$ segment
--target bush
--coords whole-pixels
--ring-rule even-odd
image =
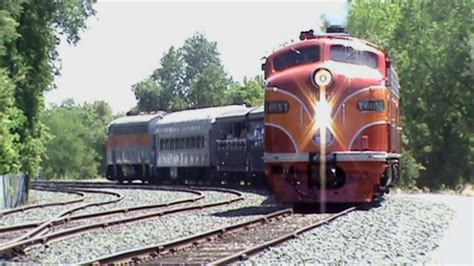
[[[401,171],[400,186],[403,188],[408,188],[410,189],[415,188],[420,174],[420,170],[424,170],[424,167],[415,160],[410,151],[404,151],[401,158]]]

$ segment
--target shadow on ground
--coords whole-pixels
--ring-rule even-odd
[[[263,215],[270,214],[270,213],[290,207],[291,206],[279,205],[262,205],[260,206],[253,206],[230,210],[222,212],[214,213],[213,216],[222,217],[235,217],[242,216]]]
[[[322,204],[318,203],[314,204],[294,204],[294,212],[297,213],[308,214],[315,213],[313,214],[328,213],[337,213],[345,210],[351,207],[356,207],[360,211],[367,211],[376,209],[383,205],[385,198],[383,198],[371,203],[332,203]]]
[[[243,216],[262,215],[266,215],[276,211],[285,209],[292,208],[295,213],[306,214],[318,214],[325,213],[334,214],[345,210],[351,207],[355,207],[361,211],[367,211],[376,209],[383,205],[385,198],[373,203],[342,203],[334,204],[336,203],[322,205],[318,203],[314,204],[284,204],[278,203],[276,199],[272,196],[268,196],[259,206],[244,207],[242,208],[229,210],[212,214],[213,216],[222,217],[234,217]]]

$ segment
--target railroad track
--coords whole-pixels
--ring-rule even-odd
[[[272,246],[296,237],[302,233],[325,224],[356,209],[354,206],[334,214],[321,214],[316,217],[308,215],[294,213],[293,209],[287,209],[271,213],[263,217],[209,231],[173,241],[122,252],[80,263],[82,265],[119,264],[137,264],[141,263],[160,264],[203,264],[218,265],[230,263],[245,259]]]
[[[48,203],[32,204],[4,210],[0,211],[0,218],[4,217],[4,216],[17,213],[35,209],[44,208],[48,207],[61,206],[77,203],[84,201],[86,197],[84,193],[82,192],[77,191],[65,190],[49,188],[44,188],[38,187],[37,190],[49,191],[54,192],[60,192],[70,194],[74,194],[79,196],[79,198],[65,201],[54,202]]]
[[[126,208],[73,216],[65,217],[49,221],[48,227],[52,233],[37,235],[13,241],[0,247],[0,256],[5,259],[11,258],[25,253],[26,249],[38,244],[46,245],[52,242],[77,235],[88,231],[116,225],[124,224],[133,222],[162,216],[175,213],[193,210],[198,210],[225,205],[244,199],[241,193],[233,190],[216,188],[212,189],[207,188],[206,190],[229,193],[235,195],[234,199],[204,204],[194,204],[204,197],[200,192],[194,191],[199,196],[190,199],[177,201],[164,204],[138,206],[131,208]],[[103,220],[89,224],[85,224],[77,226],[70,226],[76,222],[99,217]],[[38,225],[31,224],[29,225],[21,225],[10,229],[15,230],[24,230],[24,226],[31,227]],[[123,217],[116,219],[104,219],[105,217],[118,214],[123,214]],[[184,191],[189,192],[194,190],[186,189],[179,189],[173,188],[172,191]],[[54,230],[55,226],[59,227],[67,225],[65,230]],[[169,208],[175,205],[189,203],[188,206]],[[158,209],[159,209],[142,214],[143,210]],[[120,187],[125,188],[122,184]]]
[[[17,245],[15,243],[20,243],[32,239],[40,237],[46,232],[47,232],[54,222],[61,219],[66,218],[75,212],[89,207],[98,206],[114,203],[122,200],[123,196],[120,194],[115,192],[107,191],[91,190],[82,189],[78,190],[75,190],[84,193],[96,193],[107,194],[113,196],[112,199],[99,202],[86,203],[79,206],[73,207],[61,212],[58,214],[50,218],[40,222],[36,224],[36,226],[30,230],[16,238],[12,239],[6,243],[0,244],[0,250],[4,249],[8,250],[8,247]],[[19,230],[25,230],[25,227],[21,228],[24,225],[19,225],[18,228],[10,230],[8,228],[3,231],[6,232],[10,232],[20,228]]]
[[[111,182],[94,182],[80,181],[82,182],[76,181],[34,181],[30,184],[35,187],[56,188],[67,188],[65,187],[74,188],[89,188],[104,189],[108,188],[113,189],[146,189],[150,190],[163,189],[171,189],[176,188],[176,186],[172,186],[154,185],[137,183],[129,184],[122,184]]]
[[[31,183],[31,187],[35,189],[37,188],[44,189],[103,189],[149,189],[151,190],[163,188],[164,187],[151,186],[147,186],[139,184],[130,184],[122,185],[114,183],[105,183],[83,182],[62,181],[42,182],[35,181]]]
[[[197,196],[188,199],[178,200],[166,203],[142,205],[124,208],[118,208],[110,210],[85,214],[80,214],[61,217],[51,222],[48,228],[49,231],[55,231],[80,225],[85,221],[90,221],[93,219],[109,219],[115,215],[121,215],[125,217],[131,217],[135,216],[139,213],[144,213],[142,212],[166,207],[170,207],[181,204],[188,203],[193,203],[204,198],[201,192],[187,189],[181,189],[177,191],[192,193]],[[33,229],[41,225],[43,222],[34,222],[4,227],[0,227],[0,240],[3,236],[4,240],[9,235],[21,233],[29,229]]]

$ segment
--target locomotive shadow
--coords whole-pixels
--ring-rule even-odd
[[[289,205],[262,205],[264,206],[259,206],[245,207],[237,209],[225,211],[223,212],[214,213],[211,215],[218,217],[235,217],[242,216],[261,215],[265,215],[280,210],[290,207]]]
[[[324,205],[318,204],[296,204],[294,205],[278,203],[274,197],[269,196],[262,202],[260,206],[253,206],[213,213],[212,215],[218,217],[236,217],[240,216],[265,215],[280,210],[293,207],[293,211],[296,213],[305,214],[320,214],[324,213],[333,214],[338,213],[352,207],[356,207],[358,211],[369,211],[381,207],[386,199],[382,198],[371,203],[328,203]]]
[[[294,212],[304,214],[319,214],[326,213],[333,214],[338,213],[347,209],[351,207],[355,207],[359,211],[367,211],[371,210],[376,209],[382,206],[382,205],[386,198],[382,198],[382,199],[375,201],[371,203],[328,203],[323,205],[319,204],[294,204]]]

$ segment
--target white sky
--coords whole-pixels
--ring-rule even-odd
[[[226,71],[236,80],[241,81],[244,76],[254,76],[260,74],[261,58],[283,43],[298,39],[301,30],[316,29],[320,26],[320,16],[324,14],[335,23],[343,23],[347,12],[346,1],[327,1],[298,3],[264,3],[244,2],[236,3],[224,2],[192,3],[174,2],[170,3],[160,2],[100,2],[95,5],[97,16],[88,19],[88,29],[83,32],[77,46],[69,46],[66,42],[62,42],[58,49],[62,64],[61,76],[56,77],[56,89],[46,94],[46,102],[51,103],[58,103],[67,98],[73,98],[77,103],[105,100],[111,105],[114,112],[125,112],[135,105],[136,101],[131,89],[131,85],[143,79],[159,66],[159,61],[164,52],[171,46],[180,47],[185,39],[200,31],[211,41],[216,41]]]

